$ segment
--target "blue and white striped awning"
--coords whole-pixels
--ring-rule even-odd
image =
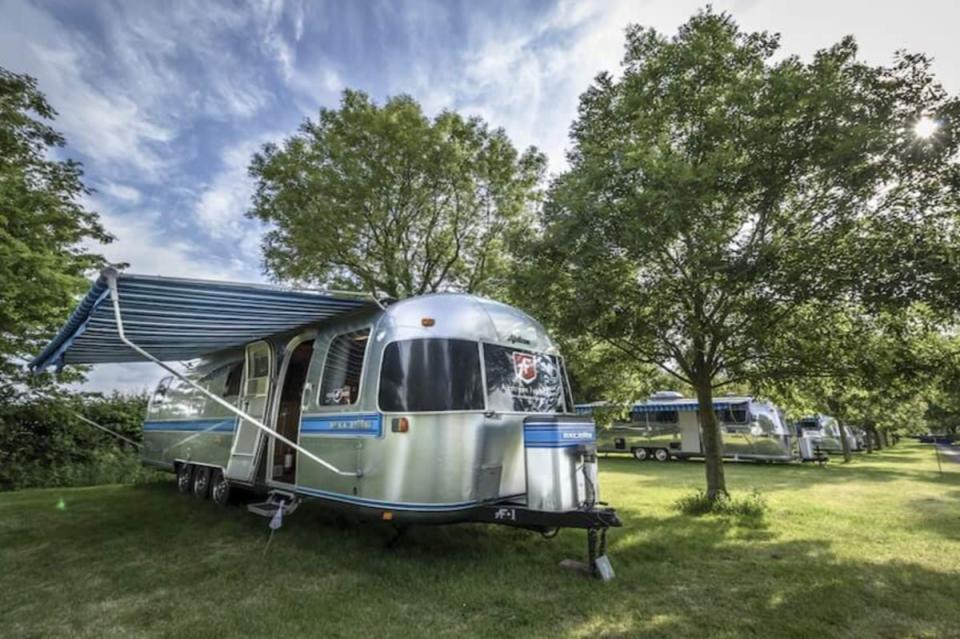
[[[632,413],[649,413],[673,411],[686,412],[699,410],[699,404],[695,401],[683,402],[645,403],[634,405],[631,410]],[[722,410],[727,410],[744,405],[748,402],[714,401],[713,406],[715,411]]]
[[[271,286],[137,275],[123,273],[117,275],[117,287],[125,332],[128,338],[154,356],[165,361],[187,360],[324,320],[372,304],[369,300]],[[70,316],[63,328],[29,365],[38,372],[52,365],[145,361],[142,357],[123,343],[118,337],[107,277],[108,270],[103,272]]]
[[[637,403],[630,407],[630,413],[646,413],[669,412],[686,412],[697,411],[699,407],[697,401],[669,401],[667,402],[649,402]],[[732,401],[720,400],[713,401],[714,411],[729,410],[746,406],[750,400],[746,398]],[[577,414],[586,415],[592,414],[596,408],[600,408],[609,404],[599,402],[589,404],[579,404],[575,408]]]

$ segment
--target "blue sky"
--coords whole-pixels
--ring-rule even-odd
[[[568,127],[576,112],[577,98],[598,71],[618,69],[625,25],[634,21],[670,33],[703,3],[650,1],[610,2],[295,2],[142,2],[0,0],[0,66],[34,75],[60,115],[55,124],[69,139],[64,155],[84,162],[87,184],[97,191],[88,200],[118,241],[100,249],[110,260],[130,262],[133,272],[252,281],[261,281],[259,243],[262,227],[244,217],[252,186],[245,172],[250,156],[262,143],[289,135],[321,106],[335,106],[344,87],[364,90],[379,100],[402,92],[415,96],[430,114],[447,107],[483,117],[491,124],[504,127],[518,146],[536,145],[548,154],[551,171],[562,170]],[[730,10],[746,29],[780,31],[785,52],[806,56],[852,32],[858,39],[865,59],[888,64],[897,48],[925,51],[936,57],[935,72],[952,92],[960,91],[959,2],[760,2],[713,2],[715,8]],[[155,376],[148,368],[106,366],[91,377],[90,388],[140,387]]]

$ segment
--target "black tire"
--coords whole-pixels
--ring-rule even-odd
[[[198,499],[206,499],[210,491],[210,467],[199,466],[194,470],[193,479],[191,486],[191,491],[194,497]]]
[[[670,455],[668,450],[663,448],[659,448],[654,451],[654,458],[659,462],[665,462],[670,459]]]
[[[191,491],[193,480],[193,466],[189,464],[182,464],[177,467],[177,491],[182,494],[187,494]]]
[[[218,506],[225,506],[229,503],[230,497],[230,485],[224,476],[222,470],[215,469],[212,474],[210,485],[210,499]]]
[[[631,450],[631,452],[634,458],[638,461],[643,461],[647,460],[649,456],[648,451],[644,448],[635,448]]]

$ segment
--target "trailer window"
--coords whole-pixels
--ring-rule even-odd
[[[243,360],[235,362],[231,362],[218,367],[200,378],[197,383],[209,392],[233,404],[237,401],[239,395],[240,377],[242,377]],[[200,410],[205,417],[232,417],[232,413],[217,402],[205,396],[199,395],[203,406]]]
[[[531,412],[564,413],[564,393],[560,363],[554,356],[508,347],[483,344],[488,410],[508,412]]]
[[[666,424],[677,424],[679,421],[679,413],[675,410],[668,410],[664,411],[655,411],[650,414],[650,421],[655,423]]]
[[[387,412],[430,412],[484,409],[478,342],[456,339],[414,339],[389,343],[384,351],[378,392],[380,409]]]
[[[740,407],[736,408],[727,408],[716,411],[719,421],[728,424],[745,424],[749,422],[748,416],[748,412],[745,407]]]
[[[149,404],[149,413],[153,416],[163,411],[165,405],[169,400],[168,394],[171,384],[174,379],[173,375],[161,379],[153,395]]]
[[[359,390],[365,354],[369,336],[369,328],[336,336],[331,342],[326,356],[319,393],[319,403],[324,406],[355,404],[359,398]]]
[[[243,362],[239,361],[233,365],[228,374],[224,396],[226,398],[236,398],[240,393],[241,383],[243,371]]]

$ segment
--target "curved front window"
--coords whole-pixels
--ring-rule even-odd
[[[476,410],[484,410],[483,386],[478,342],[458,339],[413,339],[389,343],[385,348],[380,374],[379,393],[380,410],[387,412],[426,412]]]
[[[413,412],[476,411],[542,413],[564,413],[566,404],[573,406],[563,362],[559,357],[517,348],[460,339],[423,338],[391,342],[384,349],[378,394],[379,408],[385,412]]]

